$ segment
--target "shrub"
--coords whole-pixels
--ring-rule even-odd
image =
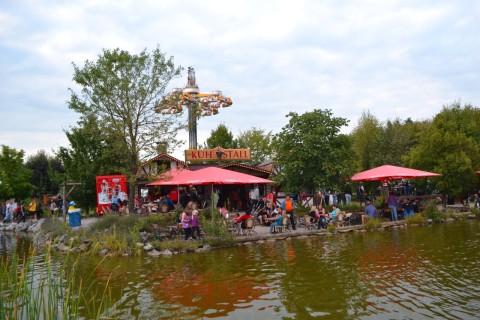
[[[417,213],[412,216],[407,217],[405,220],[407,224],[407,225],[416,224],[423,224],[426,222],[426,218],[421,214]]]
[[[435,222],[437,222],[441,221],[443,217],[436,204],[435,200],[432,200],[427,202],[425,209],[423,213],[423,214],[427,219],[431,219]]]
[[[457,217],[456,213],[454,212],[456,211],[448,210],[447,212],[443,213],[443,216],[445,219],[448,218],[456,219]]]
[[[348,205],[344,205],[342,208],[343,211],[354,212],[361,211],[362,209],[359,203],[349,203]]]
[[[475,214],[477,217],[480,216],[480,209],[476,208],[471,208],[470,210],[471,214]]]
[[[380,196],[375,199],[374,203],[373,203],[376,208],[383,208],[383,207],[385,203],[385,198],[384,196]]]
[[[67,222],[55,218],[49,217],[44,220],[41,226],[42,231],[46,234],[50,233],[52,235],[52,239],[53,238],[66,234],[70,234],[71,230]]]
[[[382,226],[382,222],[380,219],[376,218],[370,218],[364,223],[363,227],[364,229],[369,230],[380,228]]]
[[[334,232],[337,228],[336,225],[332,224],[334,225],[328,225],[327,228],[327,232],[334,233]]]

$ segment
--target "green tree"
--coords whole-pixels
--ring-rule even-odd
[[[272,159],[273,153],[272,140],[273,136],[271,131],[267,133],[262,129],[253,127],[253,128],[240,133],[237,138],[237,146],[240,148],[249,148],[251,155],[251,160],[255,162],[262,162],[268,159]]]
[[[289,192],[299,191],[304,187],[314,190],[320,187],[339,187],[343,179],[351,174],[351,170],[348,165],[351,155],[351,140],[345,135],[340,133],[341,128],[348,125],[348,119],[333,116],[331,110],[320,110],[316,109],[311,112],[307,112],[301,115],[291,112],[286,116],[290,119],[288,124],[282,128],[282,131],[274,136],[273,141],[275,153],[275,162],[279,172],[275,179]]]
[[[70,148],[62,147],[59,149],[58,156],[63,161],[67,174],[63,179],[65,181],[82,183],[77,187],[72,196],[80,205],[87,210],[96,206],[96,176],[101,175],[120,174],[125,172],[125,168],[128,164],[128,154],[119,150],[115,150],[109,147],[114,143],[115,137],[108,134],[97,121],[96,117],[91,115],[85,117],[79,121],[79,126],[71,128],[69,131],[65,131],[70,144]]]
[[[436,187],[439,191],[457,196],[463,196],[474,189],[479,181],[475,173],[480,166],[480,110],[469,104],[462,106],[459,101],[443,107],[441,112],[435,116],[432,123],[426,127],[419,137],[419,143],[404,160],[411,167],[441,173],[441,177],[436,178]]]
[[[119,49],[103,51],[96,61],[86,61],[83,67],[74,66],[73,80],[81,89],[81,94],[77,93],[70,89],[71,95],[68,107],[84,116],[95,116],[102,130],[110,137],[115,137],[114,141],[110,139],[108,147],[117,157],[124,156],[125,166],[121,171],[129,176],[129,183],[136,183],[136,173],[141,161],[155,154],[156,143],[160,141],[168,141],[170,148],[175,147],[178,142],[176,138],[179,129],[184,128],[185,124],[179,120],[179,115],[166,115],[155,112],[155,106],[161,99],[166,87],[171,80],[180,74],[181,69],[174,66],[172,56],[168,60],[158,47],[149,54],[144,50],[138,54],[133,54]],[[133,205],[134,186],[129,185],[129,204]]]
[[[26,163],[25,161],[25,166],[32,171],[31,183],[35,186],[36,190],[35,190],[39,195],[48,194],[54,194],[58,193],[59,189],[59,183],[54,178],[56,174],[63,172],[63,167],[59,159],[46,153],[45,150],[39,150],[37,153],[28,157]]]
[[[353,151],[355,152],[356,166],[356,171],[363,171],[375,167],[375,159],[378,152],[377,148],[382,130],[382,127],[380,121],[368,111],[364,111],[361,116],[357,125],[353,130],[351,134]]]
[[[237,144],[234,138],[232,133],[228,129],[225,124],[221,123],[216,129],[211,131],[210,135],[207,139],[205,145],[206,149],[211,149],[215,148],[219,146],[224,149],[237,148]]]
[[[23,162],[24,152],[23,150],[17,151],[4,145],[1,146],[0,163],[0,199],[17,198],[23,199],[31,196],[34,189],[34,187],[30,182],[32,171],[25,167]]]

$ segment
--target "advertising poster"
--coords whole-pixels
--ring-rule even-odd
[[[97,206],[97,211],[102,214],[103,212],[102,208],[110,206],[112,198],[113,197],[119,198],[123,203],[124,200],[128,200],[126,177],[125,175],[110,175],[108,176],[97,176],[96,179]]]

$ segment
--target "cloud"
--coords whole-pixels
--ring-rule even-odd
[[[199,123],[199,142],[203,142],[222,121],[236,134],[253,126],[277,133],[286,123],[285,115],[291,111],[301,113],[316,109],[332,109],[334,114],[351,120],[349,130],[355,125],[365,108],[383,121],[392,118],[426,119],[440,111],[443,105],[460,99],[478,106],[480,102],[479,81],[480,31],[480,4],[475,1],[373,1],[351,2],[302,0],[298,1],[210,1],[98,1],[64,2],[43,0],[29,3],[8,1],[0,6],[0,105],[2,116],[8,118],[7,124],[0,127],[0,142],[14,148],[51,150],[67,143],[62,129],[75,124],[79,116],[67,108],[73,72],[72,62],[80,66],[88,59],[95,60],[102,50],[118,48],[136,53],[146,48],[150,51],[158,45],[169,56],[174,56],[176,64],[195,67],[198,82],[202,91],[221,90],[233,99],[234,105],[214,117],[201,119]],[[172,81],[168,88],[183,87],[186,81],[186,70],[181,77]]]

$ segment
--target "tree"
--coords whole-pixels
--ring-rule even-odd
[[[136,183],[136,173],[141,161],[151,156],[155,153],[156,142],[168,141],[170,149],[178,144],[176,136],[179,129],[184,128],[185,124],[180,122],[178,115],[166,115],[155,112],[155,105],[159,102],[170,80],[180,74],[181,69],[174,66],[172,57],[167,59],[158,47],[149,54],[144,50],[140,53],[135,55],[119,49],[103,51],[96,61],[86,61],[82,69],[74,64],[74,82],[81,87],[81,95],[70,89],[71,95],[69,107],[84,117],[90,116],[95,117],[101,128],[110,137],[116,137],[110,141],[108,146],[116,156],[125,156],[125,166],[121,171],[129,176],[129,183]],[[130,204],[133,205],[134,188],[130,185],[129,192]]]
[[[273,141],[275,153],[275,162],[279,172],[275,179],[288,191],[292,192],[299,191],[304,187],[314,190],[320,187],[338,187],[344,177],[349,176],[351,170],[348,165],[351,155],[351,142],[348,137],[340,133],[340,129],[348,124],[348,120],[344,118],[334,117],[331,110],[320,110],[316,109],[311,112],[307,112],[302,115],[292,112],[286,116],[290,119],[288,124],[282,128],[281,132],[274,136]]]
[[[435,179],[436,187],[439,191],[457,196],[463,196],[474,189],[478,182],[478,178],[474,172],[480,168],[480,110],[469,104],[462,106],[459,101],[443,107],[441,112],[435,116],[430,125],[426,126],[420,135],[418,144],[405,159],[406,163],[413,168],[432,171],[443,175]]]
[[[79,204],[88,211],[91,208],[96,206],[96,176],[122,173],[127,165],[128,153],[114,150],[108,146],[114,144],[115,137],[109,135],[107,131],[103,130],[97,121],[96,117],[90,115],[79,121],[79,127],[70,128],[70,131],[65,131],[70,144],[70,148],[61,147],[58,152],[58,157],[62,159],[67,173],[63,181],[76,182],[82,183],[76,189],[72,195]]]
[[[272,140],[273,136],[271,131],[267,133],[262,129],[253,127],[252,129],[241,132],[237,138],[237,144],[239,148],[249,148],[251,155],[251,160],[255,162],[262,162],[268,159],[271,159],[273,154]]]
[[[357,163],[356,168],[357,171],[363,171],[374,167],[375,157],[378,152],[377,147],[382,129],[380,121],[368,111],[364,111],[361,116],[357,125],[353,130],[351,134],[353,146],[352,146],[355,153],[355,158]]]
[[[59,189],[59,183],[55,179],[56,174],[63,172],[63,167],[61,164],[60,159],[51,156],[46,153],[45,150],[40,150],[35,154],[28,157],[26,163],[25,161],[25,166],[32,171],[31,183],[36,187],[36,191],[39,195],[48,194],[54,194],[58,193]]]
[[[237,146],[236,142],[233,137],[233,135],[222,122],[216,129],[211,131],[210,136],[206,141],[205,146],[207,149],[211,149],[215,148],[219,146],[225,149],[236,148]]]
[[[35,187],[29,182],[32,175],[31,171],[23,165],[24,150],[17,151],[8,147],[9,146],[1,145],[0,164],[0,199],[17,198],[23,199],[32,196],[32,192]]]

